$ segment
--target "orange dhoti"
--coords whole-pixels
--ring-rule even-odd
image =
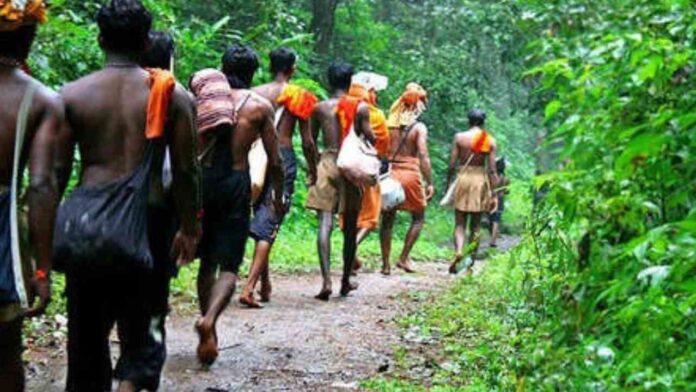
[[[363,188],[363,195],[361,209],[358,219],[358,223],[357,225],[358,229],[364,229],[373,230],[377,228],[381,211],[381,193],[379,185],[378,183],[377,185]]]
[[[391,168],[391,176],[401,184],[404,189],[406,200],[396,209],[416,213],[423,213],[427,205],[425,190],[423,184],[423,179],[420,167],[420,160],[416,157],[400,157],[396,158]]]

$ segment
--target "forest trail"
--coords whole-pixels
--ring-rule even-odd
[[[359,290],[347,298],[333,297],[327,304],[312,298],[320,288],[320,273],[274,276],[273,301],[261,310],[242,309],[235,300],[219,320],[221,354],[218,360],[209,370],[202,369],[195,357],[197,337],[193,330],[195,313],[186,306],[175,305],[168,323],[168,358],[160,391],[211,391],[258,390],[266,391],[331,390],[357,390],[360,382],[390,369],[394,347],[409,344],[408,336],[402,337],[393,319],[405,314],[428,298],[427,294],[447,288],[463,275],[453,277],[447,273],[448,263],[416,263],[418,274],[408,275],[398,272],[386,278],[377,271],[366,271],[358,275]],[[43,349],[29,354],[28,383],[29,391],[63,391],[65,375],[65,350]],[[504,252],[519,241],[514,236],[500,239],[499,250]],[[335,270],[334,285],[337,292],[339,276]],[[484,262],[477,264],[477,273],[484,266]],[[116,344],[112,344],[112,352],[117,351]],[[36,362],[43,357],[43,363]]]

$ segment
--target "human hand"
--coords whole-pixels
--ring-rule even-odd
[[[431,201],[435,194],[435,189],[433,185],[428,185],[426,189],[426,199],[428,202]]]
[[[489,208],[490,208],[490,213],[494,213],[497,212],[499,206],[498,205],[498,198],[496,197],[492,197]]]
[[[316,185],[317,179],[317,175],[313,173],[310,173],[307,178],[307,187],[311,187],[315,185]]]
[[[176,258],[177,267],[181,267],[188,264],[193,261],[196,255],[200,231],[195,235],[189,235],[180,230],[179,230],[176,235],[173,242],[171,252],[172,257]]]
[[[30,318],[40,316],[44,314],[48,305],[51,300],[51,282],[50,278],[46,273],[39,270],[29,284],[29,305],[34,306],[25,312],[24,316]]]

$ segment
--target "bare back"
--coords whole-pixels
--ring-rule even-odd
[[[324,148],[328,150],[337,150],[339,146],[341,127],[335,112],[338,102],[338,98],[333,98],[320,102],[316,107],[312,116],[312,128],[317,136],[320,129],[323,135]]]
[[[418,123],[410,129],[392,128],[390,130],[390,157],[396,154],[397,157],[401,156],[404,157],[419,157],[421,151],[419,147],[419,143],[423,132],[428,132],[422,123]]]
[[[147,72],[139,68],[107,68],[85,77],[66,86],[62,92],[66,105],[66,116],[73,133],[73,139],[77,144],[80,152],[82,169],[80,178],[82,185],[93,185],[113,182],[133,172],[142,161],[146,141],[145,137],[146,113],[149,93]]]
[[[248,90],[238,90],[233,90],[232,96],[236,106],[241,105],[238,115],[238,122],[231,134],[230,144],[233,160],[233,170],[249,170],[248,154],[253,144],[260,136],[265,144],[268,137],[269,127],[272,134],[272,129],[273,107],[266,99]]]
[[[286,110],[283,113],[277,124],[276,130],[278,135],[278,142],[281,147],[292,148],[292,139],[295,127],[298,122],[298,118]],[[288,83],[274,82],[255,87],[253,91],[263,97],[270,101],[274,111],[277,111],[280,107],[277,102],[278,99]]]
[[[473,128],[467,131],[458,133],[455,137],[455,147],[457,150],[457,154],[460,164],[465,164],[473,153],[469,166],[474,166],[479,167],[485,165],[486,159],[490,159],[490,154],[478,154],[473,152],[472,147],[473,139],[479,130],[479,128]],[[493,142],[491,146],[492,151],[495,151],[495,142]]]
[[[9,70],[0,74],[0,99],[3,103],[0,107],[0,186],[9,187],[12,179],[14,152],[16,137],[16,124],[18,120],[19,107],[31,80],[29,76],[18,70]],[[59,104],[59,99],[56,94],[43,87],[39,87],[33,99],[28,119],[24,143],[24,149],[21,161],[21,168],[25,167],[29,152],[43,120],[50,116],[55,116],[58,110],[63,111]],[[50,160],[50,155],[44,155],[45,159]]]

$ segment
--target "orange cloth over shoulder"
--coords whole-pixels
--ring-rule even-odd
[[[313,94],[307,90],[299,86],[293,85],[287,85],[283,90],[277,99],[277,103],[284,106],[291,114],[303,120],[307,120],[310,118],[315,107],[318,103],[318,98]]]
[[[363,102],[369,102],[369,94],[367,89],[360,85],[352,84],[347,94],[340,98],[335,109],[337,115],[340,123],[342,132],[341,135],[341,141],[348,135],[351,127],[354,123],[358,107]]]
[[[173,92],[176,85],[175,78],[171,72],[158,69],[148,69],[150,93],[148,101],[147,112],[146,137],[149,140],[156,139],[164,136],[164,129],[166,124]]]
[[[472,151],[481,154],[490,153],[491,149],[494,139],[489,133],[482,129],[479,129],[472,139]]]

